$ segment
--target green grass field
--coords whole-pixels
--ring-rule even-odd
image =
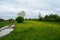
[[[10,23],[6,21],[2,21],[4,22],[0,22],[0,28],[4,26],[11,24]]]
[[[55,22],[56,23],[52,22],[43,22],[31,21],[26,21],[23,23],[16,23],[15,22],[16,26],[13,32],[12,33],[5,36],[1,38],[0,39],[1,40],[60,40],[60,24]]]

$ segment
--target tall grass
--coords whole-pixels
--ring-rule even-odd
[[[2,21],[4,22],[0,22],[0,29],[2,27],[10,24],[8,21]]]
[[[13,32],[12,33],[1,38],[0,39],[1,40],[60,40],[60,27],[59,23],[49,22],[40,22],[30,21],[26,21],[23,23],[16,23],[15,22],[16,26]]]

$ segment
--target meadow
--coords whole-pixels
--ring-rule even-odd
[[[2,21],[4,22],[0,22],[0,28],[10,24],[8,21]]]
[[[1,40],[60,40],[60,24],[57,22],[58,23],[54,22],[45,22],[33,21],[25,21],[22,23],[17,23],[16,21],[15,25],[16,25],[13,32],[10,33],[12,34],[9,34],[1,38],[0,39]]]

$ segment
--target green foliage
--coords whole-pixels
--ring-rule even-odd
[[[44,19],[41,17],[39,17],[38,21],[42,21]]]
[[[49,16],[47,14],[44,19],[45,21],[49,21]]]
[[[13,22],[15,20],[11,18],[12,19],[7,20],[10,22]]]
[[[43,19],[40,12],[39,11],[39,16],[37,17],[39,17],[38,21],[42,21]]]
[[[50,21],[57,21],[59,16],[55,14],[56,15],[50,14],[49,17]]]
[[[16,20],[18,23],[22,23],[24,20],[24,18],[20,16],[16,18]]]
[[[59,16],[55,14],[51,14],[49,15],[44,16],[46,17],[41,17],[39,18],[41,22],[42,21],[55,21],[59,22],[60,20],[60,16]]]

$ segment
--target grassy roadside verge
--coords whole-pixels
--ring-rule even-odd
[[[0,22],[0,29],[2,27],[10,24],[8,21],[2,21],[4,22]]]

